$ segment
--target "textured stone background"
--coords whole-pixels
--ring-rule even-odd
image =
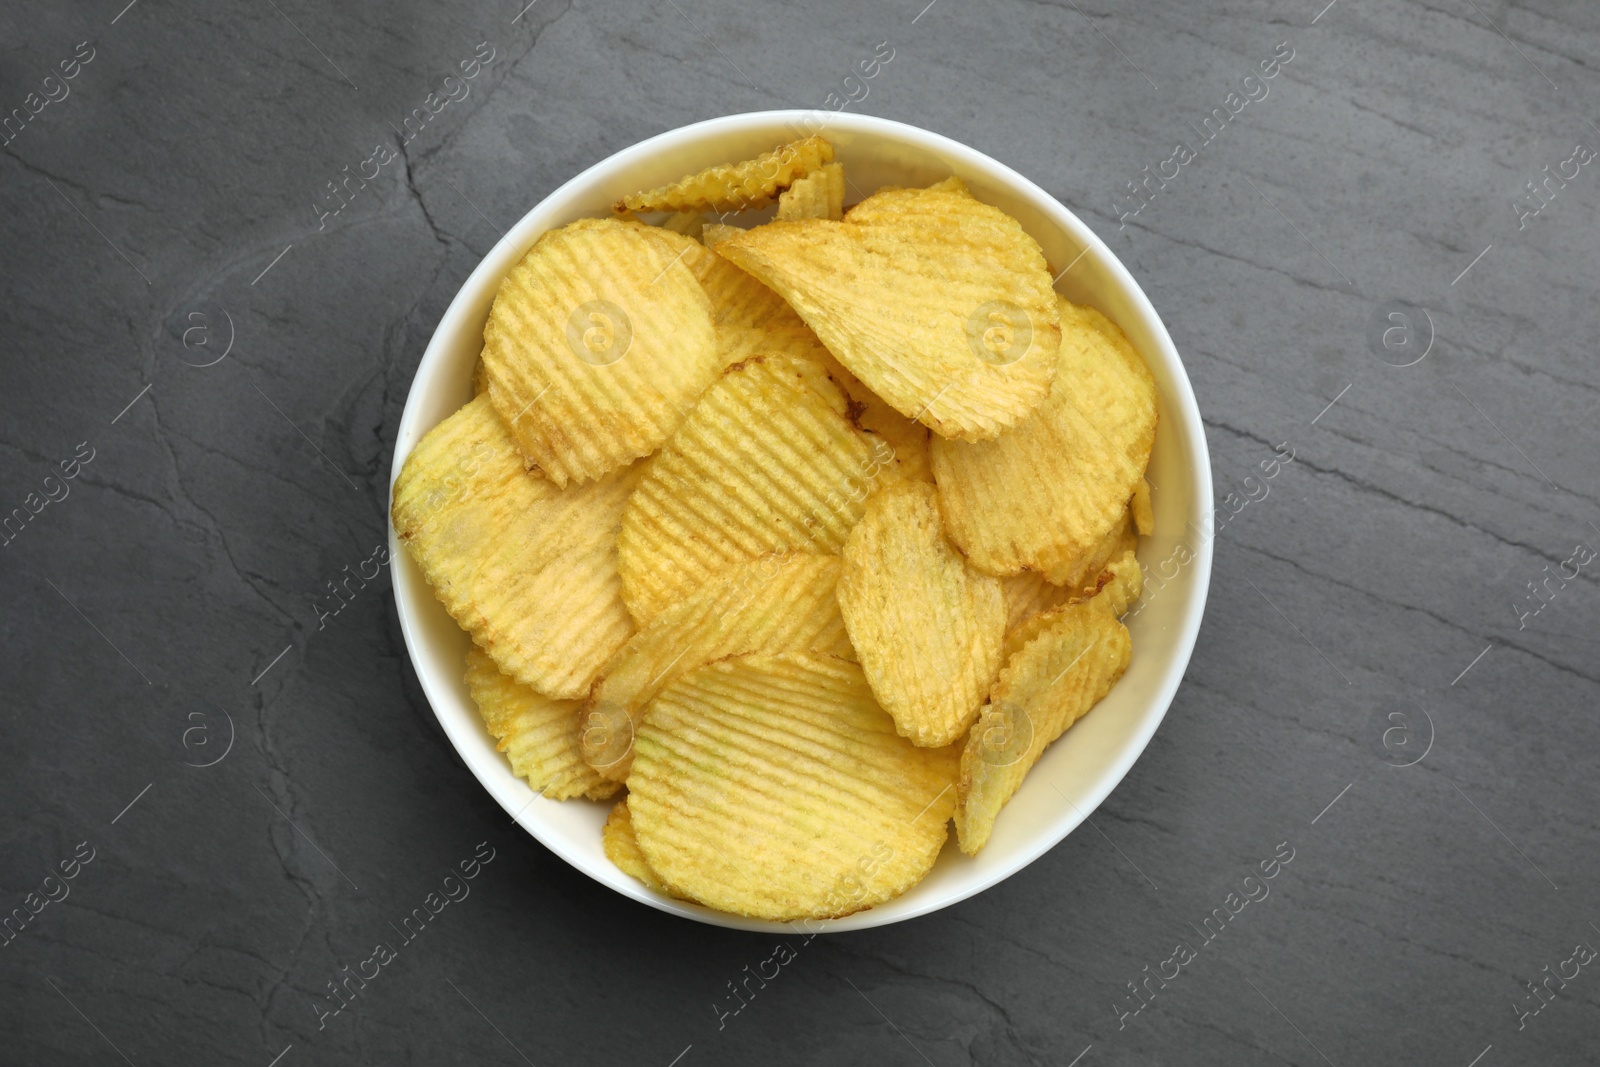
[[[94,851],[70,887],[0,951],[0,1061],[9,1064],[606,1063],[1255,1064],[1521,1064],[1591,1062],[1600,1009],[1600,966],[1587,967],[1519,1031],[1523,984],[1600,939],[1595,698],[1600,695],[1598,561],[1524,621],[1527,586],[1600,537],[1594,240],[1600,173],[1590,164],[1520,231],[1513,198],[1597,131],[1600,10],[1577,2],[1326,0],[1131,3],[1096,0],[768,5],[490,0],[486,3],[104,0],[69,5],[28,0],[0,8],[0,113],[9,113],[86,40],[94,58],[0,153],[0,513],[19,506],[85,441],[94,459],[0,554],[4,672],[0,911],[17,907],[81,841]],[[385,580],[320,627],[311,600],[383,540],[389,449],[414,368],[445,303],[506,226],[574,172],[648,135],[717,114],[823,103],[880,40],[896,51],[855,109],[908,121],[972,144],[1042,183],[1107,238],[1165,316],[1205,412],[1219,497],[1286,441],[1299,458],[1221,531],[1207,619],[1185,684],[1147,754],[1087,826],[1022,873],[963,905],[889,929],[817,939],[720,1030],[713,1004],[773,949],[769,939],[672,919],[598,888],[513,827],[452,755],[409,670]],[[496,853],[472,889],[320,1033],[311,999],[485,839]],[[328,180],[358,163],[481,41],[494,61],[347,209],[320,229],[312,205]],[[1158,161],[1283,41],[1294,60],[1141,214],[1119,227],[1119,189]],[[1296,858],[1196,961],[1121,1028],[1115,1003],[1282,841]],[[1418,364],[1369,342],[1369,324],[1393,301],[1408,302]],[[1388,766],[1378,739],[1394,712],[1431,752],[1415,767]]]

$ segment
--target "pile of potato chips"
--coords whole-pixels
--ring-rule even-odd
[[[1119,617],[1142,591],[1136,544],[1152,523],[1145,473],[1158,420],[1154,379],[1119,329],[1098,312],[1056,296],[1042,249],[1017,223],[951,178],[928,188],[885,188],[843,211],[846,178],[826,139],[815,136],[621,200],[612,219],[585,219],[544,235],[503,280],[486,325],[474,399],[420,440],[393,487],[393,524],[447,610],[474,638],[465,681],[513,770],[549,798],[618,798],[603,831],[606,855],[653,890],[737,914],[780,920],[844,915],[894,898],[927,874],[954,821],[960,850],[975,855],[1040,753],[1106,694],[1127,667],[1132,646]],[[777,202],[770,221],[741,228],[722,220]]]

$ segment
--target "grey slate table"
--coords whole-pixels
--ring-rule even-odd
[[[12,116],[0,157],[0,514],[45,502],[0,548],[4,674],[0,911],[43,905],[0,949],[0,1062],[7,1064],[969,1064],[1576,1064],[1600,1060],[1600,826],[1597,757],[1600,638],[1596,206],[1600,201],[1600,8],[1551,0],[1255,0],[1205,4],[1032,0],[734,5],[497,0],[479,4],[20,0],[0,10],[0,115]],[[1220,499],[1286,442],[1297,459],[1220,530],[1208,615],[1186,681],[1154,743],[1088,826],[991,892],[916,922],[804,943],[736,1014],[730,990],[773,956],[773,940],[672,919],[598,888],[511,825],[454,756],[410,672],[385,577],[330,615],[326,584],[360,568],[382,541],[394,429],[417,361],[448,299],[505,227],[572,173],[648,135],[718,114],[825,103],[881,41],[895,54],[850,106],[967,141],[1040,182],[1106,237],[1163,313],[1200,396]],[[320,1030],[313,1002],[482,843],[490,857],[459,899]],[[371,156],[463,59],[478,73],[336,217],[326,185]],[[1280,849],[1294,859],[1209,943],[1202,922]],[[1174,952],[1183,938],[1198,955],[1163,985]]]

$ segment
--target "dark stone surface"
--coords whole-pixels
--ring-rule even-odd
[[[1215,4],[1047,2],[771,5],[492,3],[98,0],[0,8],[0,113],[11,113],[85,40],[94,57],[0,152],[0,513],[22,506],[84,441],[94,458],[0,553],[5,701],[0,906],[15,909],[84,841],[94,858],[0,953],[0,1059],[9,1064],[626,1063],[1186,1064],[1574,1063],[1594,1060],[1600,969],[1587,967],[1519,1031],[1514,1002],[1597,931],[1600,596],[1593,563],[1523,626],[1513,606],[1580,543],[1600,548],[1594,241],[1600,170],[1587,165],[1520,231],[1513,198],[1600,133],[1588,117],[1600,55],[1600,12],[1584,3],[1358,0]],[[312,598],[381,541],[393,429],[429,332],[465,275],[511,222],[577,170],[650,134],[721,113],[822,104],[880,39],[897,51],[858,107],[960,138],[1039,181],[1105,236],[1164,314],[1201,398],[1220,496],[1285,440],[1299,458],[1220,534],[1209,611],[1188,678],[1150,749],[1087,827],[996,889],[930,917],[870,932],[817,939],[719,1030],[728,983],[772,954],[772,940],[672,919],[598,888],[513,827],[451,753],[409,670],[387,586],[371,588],[320,629]],[[472,889],[320,1032],[311,1002],[483,841],[496,851]],[[495,58],[359,197],[321,229],[313,205],[327,181],[360,161],[481,41]],[[1123,1029],[1113,1005],[1282,841],[1295,857],[1256,902]],[[1284,40],[1295,58],[1141,213],[1119,226],[1118,189],[1156,164]],[[1368,345],[1369,322],[1392,300],[1426,309],[1437,335],[1426,360],[1397,369]],[[1375,739],[1390,711],[1431,718],[1436,743],[1416,767],[1386,766]]]

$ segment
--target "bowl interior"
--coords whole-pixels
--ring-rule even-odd
[[[1041,245],[1063,295],[1095,307],[1119,324],[1150,367],[1159,388],[1160,421],[1149,471],[1156,526],[1139,551],[1149,575],[1144,602],[1127,622],[1133,641],[1132,661],[1125,675],[1099,706],[1050,747],[1001,814],[988,846],[974,859],[959,854],[952,835],[930,875],[901,898],[827,924],[833,930],[866,928],[921,915],[977,893],[1022,868],[1060,840],[1093,811],[1136,760],[1166,712],[1192,651],[1204,604],[1211,566],[1211,482],[1205,439],[1192,389],[1167,332],[1141,289],[1093,232],[1038,186],[980,153],[928,131],[868,116],[787,111],[725,117],[666,133],[604,160],[555,191],[512,228],[471,275],[446,312],[418,368],[399,427],[391,481],[421,436],[471,398],[470,373],[482,345],[482,330],[499,281],[543,232],[579,218],[605,215],[618,197],[714,164],[743,159],[818,127],[832,141],[849,180],[847,204],[885,185],[927,185],[955,173],[977,197],[1009,212]],[[394,590],[401,626],[417,675],[446,733],[483,786],[530,833],[577,868],[616,891],[666,911],[728,927],[776,931],[782,924],[733,916],[655,894],[616,868],[603,854],[600,831],[610,803],[546,801],[515,776],[486,731],[462,680],[469,639],[450,618],[390,530]]]

